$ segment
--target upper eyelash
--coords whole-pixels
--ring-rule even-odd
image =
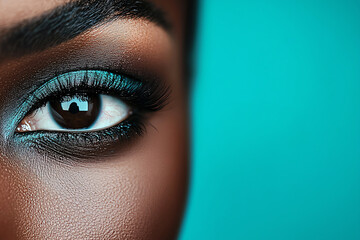
[[[70,95],[79,93],[79,91],[94,92],[92,93],[112,94],[121,97],[121,99],[130,104],[140,103],[142,110],[155,111],[164,107],[169,96],[170,91],[168,87],[160,83],[156,82],[139,81],[125,76],[102,70],[78,70],[80,71],[69,72],[56,76],[56,77],[43,85],[32,94],[34,96],[32,101],[36,102],[32,108],[37,108],[36,104],[43,104],[52,97],[60,97],[65,94]]]
[[[45,83],[33,92],[27,100],[22,105],[19,115],[14,121],[18,121],[13,125],[17,125],[23,117],[35,110],[46,104],[46,102],[53,98],[59,98],[65,94],[69,95],[78,93],[82,91],[87,93],[106,94],[117,96],[122,100],[139,111],[156,111],[162,109],[168,102],[170,92],[170,88],[161,82],[149,81],[141,81],[118,74],[103,70],[78,70],[64,73],[59,75]]]

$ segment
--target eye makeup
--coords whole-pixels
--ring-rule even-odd
[[[7,104],[2,106],[0,116],[2,124],[0,133],[0,137],[4,138],[4,147],[19,160],[24,159],[37,159],[50,157],[56,161],[81,162],[100,160],[107,156],[115,157],[123,153],[123,149],[130,144],[135,147],[140,141],[139,136],[143,135],[147,127],[152,126],[149,120],[158,119],[156,113],[169,103],[170,89],[176,89],[176,84],[172,75],[175,71],[171,70],[177,60],[173,45],[173,40],[166,31],[156,25],[140,19],[132,21],[115,21],[98,27],[72,40],[50,49],[6,62],[0,63],[0,78],[10,83],[2,89],[4,100]],[[129,107],[130,114],[125,118],[119,117],[120,121],[108,121],[115,124],[102,125],[94,127],[92,131],[51,131],[55,128],[44,128],[33,131],[16,131],[19,124],[28,115],[49,103],[54,99],[67,101],[75,97],[98,96],[103,95],[117,98]],[[174,105],[172,101],[178,99],[175,91],[171,96],[171,109]]]
[[[152,81],[141,81],[116,73],[103,70],[77,70],[58,75],[58,76],[46,82],[30,94],[20,107],[11,125],[16,127],[21,120],[27,115],[45,105],[50,101],[57,99],[61,99],[65,96],[75,96],[81,94],[89,94],[93,95],[106,94],[120,99],[128,105],[131,109],[132,114],[123,121],[114,126],[96,131],[83,131],[79,132],[42,130],[29,132],[16,132],[14,128],[13,140],[20,146],[35,150],[40,154],[51,155],[57,159],[69,159],[79,161],[87,161],[93,158],[101,156],[108,156],[112,154],[121,146],[142,135],[145,130],[145,122],[148,115],[152,112],[158,111],[166,105],[169,95],[169,88],[160,82]]]

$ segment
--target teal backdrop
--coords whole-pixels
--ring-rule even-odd
[[[192,99],[193,142],[191,184],[187,209],[179,240],[212,239],[336,240],[360,240],[360,1],[350,0],[262,0],[200,0],[198,36],[195,55],[197,70],[195,74]]]

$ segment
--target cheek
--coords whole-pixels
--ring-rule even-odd
[[[170,239],[175,237],[181,218],[186,192],[188,151],[187,144],[187,118],[184,106],[180,111],[160,112],[148,122],[146,134],[137,140],[135,145],[121,153],[116,158],[75,167],[71,166],[66,167],[53,164],[35,171],[36,178],[33,179],[19,216],[20,230],[26,238],[55,239]]]
[[[17,190],[20,189],[22,184],[18,181],[18,177],[14,173],[15,171],[4,164],[7,161],[0,157],[0,239],[16,239],[16,229],[15,218],[13,208],[16,207],[16,202],[18,198],[19,194],[17,194]]]

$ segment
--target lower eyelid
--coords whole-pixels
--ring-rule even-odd
[[[113,127],[95,132],[72,132],[53,132],[45,131],[21,133],[15,133],[14,138],[16,145],[20,148],[30,152],[31,155],[34,151],[42,155],[46,155],[53,158],[56,161],[79,162],[86,162],[95,160],[99,158],[110,157],[123,149],[123,147],[127,146],[143,135],[146,131],[145,122],[147,121],[140,115],[135,113],[123,122]]]

